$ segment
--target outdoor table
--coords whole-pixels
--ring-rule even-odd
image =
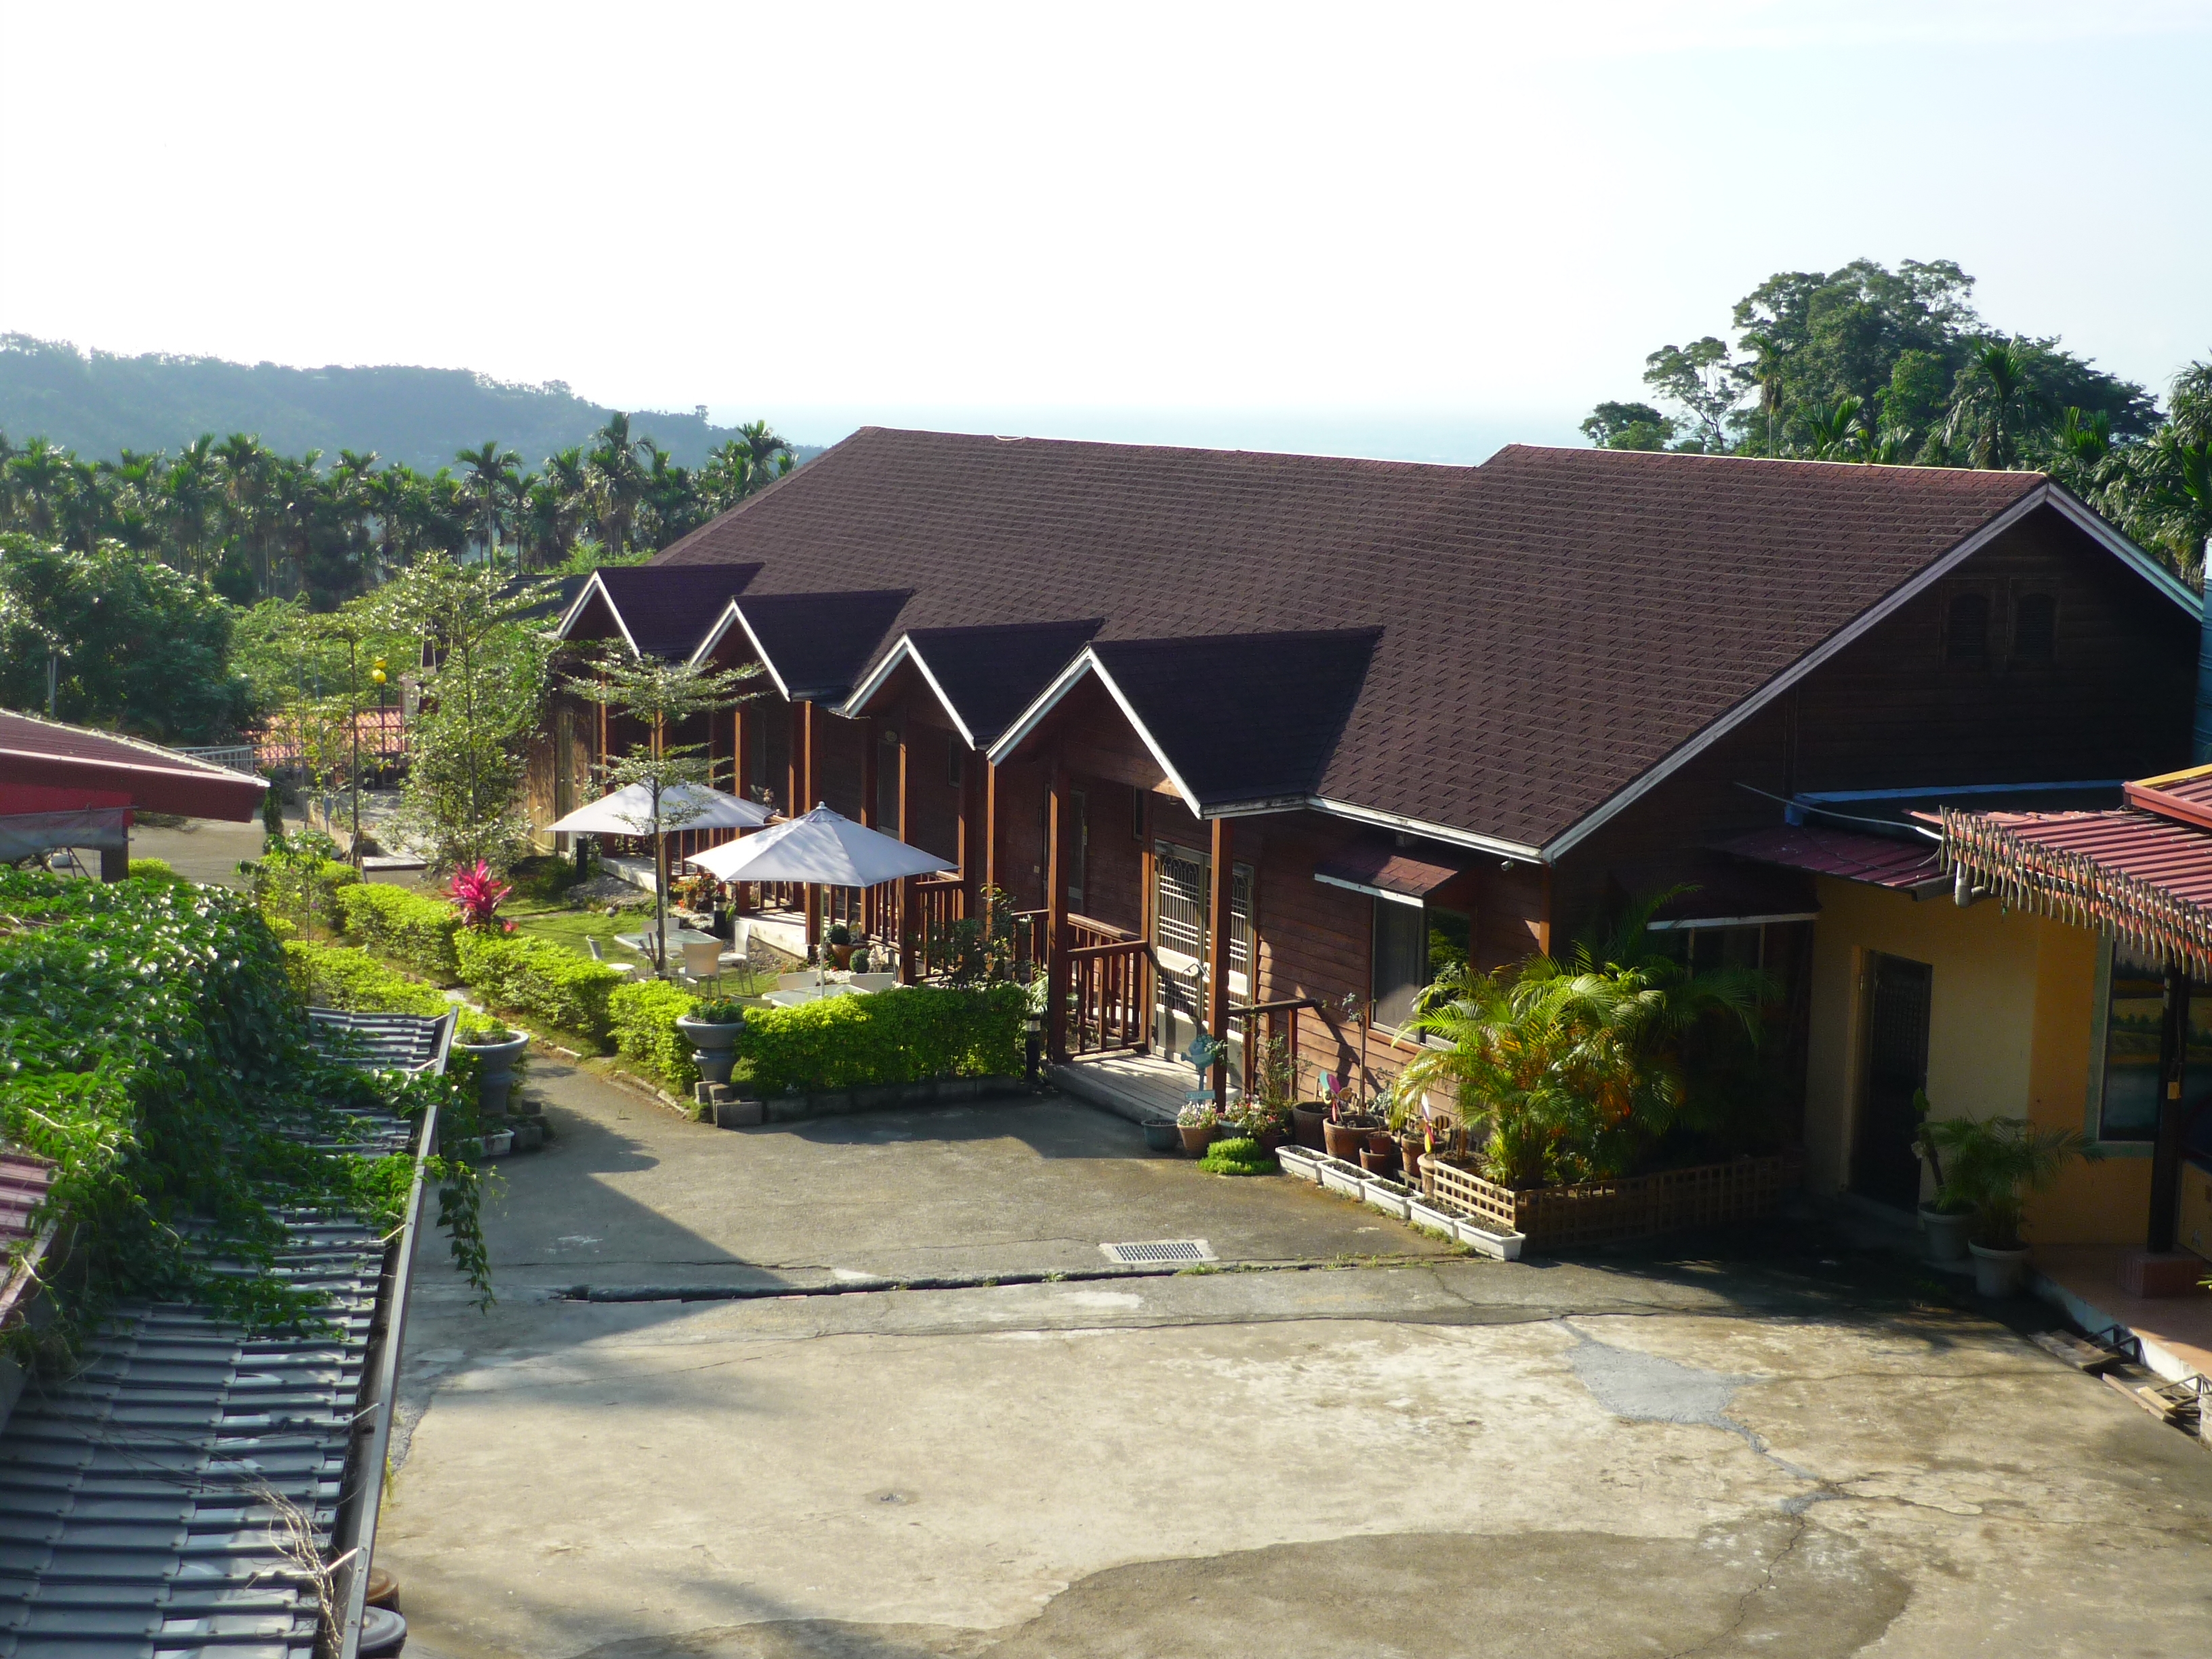
[[[714,935],[684,927],[668,929],[665,936],[668,943],[668,954],[672,958],[681,956],[681,946],[687,943],[721,942]],[[642,955],[649,955],[652,934],[649,930],[629,934],[617,934],[616,942]]]

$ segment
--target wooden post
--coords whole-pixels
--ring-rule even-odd
[[[899,884],[899,940],[901,981],[905,984],[916,983],[921,951],[921,930],[915,878],[907,876]],[[906,722],[902,718],[898,733],[896,782],[898,817],[898,839],[911,845],[908,748]]]
[[[2191,979],[2183,965],[2170,960],[2164,975],[2164,1005],[2160,1031],[2159,1111],[2154,1146],[2147,1245],[2152,1254],[2172,1252],[2175,1244],[2182,1146],[2187,1127],[2183,1097],[2190,1020]]]
[[[860,723],[863,748],[860,823],[866,827],[876,827],[879,775],[878,753],[881,740],[873,719],[864,719]],[[863,928],[872,937],[879,937],[883,932],[882,895],[876,888],[866,889],[863,900]]]
[[[1151,791],[1139,787],[1135,811],[1139,843],[1139,937],[1157,946],[1158,933],[1156,853],[1152,831],[1153,798]],[[1146,1012],[1146,1037],[1139,1052],[1150,1055],[1152,1050],[1158,994],[1152,976],[1155,972],[1152,953],[1148,951],[1140,960],[1140,992]]]
[[[1228,1071],[1229,964],[1233,864],[1233,830],[1230,818],[1218,817],[1212,820],[1208,903],[1208,1030],[1217,1043],[1211,1081],[1217,1111],[1226,1109]]]
[[[1055,1064],[1067,1059],[1068,919],[1066,894],[1067,774],[1056,761],[1051,768],[1048,797],[1046,860],[1048,979],[1048,1053]]]
[[[982,818],[982,884],[987,890],[999,885],[996,873],[998,833],[997,819],[998,790],[997,767],[984,759]]]
[[[811,702],[801,701],[793,705],[799,726],[792,746],[793,796],[789,810],[792,817],[796,817],[811,810],[816,766],[815,746],[816,725]],[[823,895],[819,884],[809,882],[805,887],[805,939],[811,956],[821,944]]]

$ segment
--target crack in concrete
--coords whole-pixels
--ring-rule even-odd
[[[1804,1539],[1810,1524],[1801,1511],[1794,1515],[1790,1539],[1768,1563],[1759,1582],[1740,1597],[1734,1614],[1728,1625],[1707,1639],[1664,1656],[1664,1659],[1693,1659],[1694,1656],[1710,1651],[1735,1634],[1747,1622],[1756,1599],[1773,1588],[1779,1571]]]

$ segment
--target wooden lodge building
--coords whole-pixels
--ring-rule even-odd
[[[1890,797],[2147,775],[2186,762],[2198,599],[2044,476],[1513,447],[1475,468],[866,429],[639,567],[598,572],[559,623],[578,660],[617,635],[641,652],[763,667],[759,696],[687,733],[781,811],[823,802],[955,861],[958,875],[841,902],[837,914],[905,944],[903,971],[921,969],[928,921],[972,912],[986,886],[1011,893],[1025,935],[1076,1001],[1050,1034],[1055,1056],[1180,1055],[1200,1023],[1239,1037],[1255,1018],[1293,1033],[1303,1089],[1328,1072],[1371,1087],[1407,1056],[1395,1029],[1443,956],[1495,968],[1565,943],[1628,896],[1693,883],[1658,921],[1693,959],[1764,963],[1790,988],[1794,1062],[1802,1076],[1816,894],[1815,866],[1759,845],[1811,803]],[[561,696],[531,770],[538,823],[585,798],[594,759],[635,739],[589,702]]]

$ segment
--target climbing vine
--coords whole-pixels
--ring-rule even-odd
[[[104,885],[34,873],[0,872],[0,1137],[58,1165],[46,1212],[68,1219],[76,1288],[52,1287],[69,1322],[82,1328],[109,1301],[127,1296],[191,1299],[260,1328],[313,1320],[319,1297],[266,1275],[225,1271],[223,1262],[267,1266],[284,1238],[279,1208],[352,1213],[385,1228],[396,1224],[408,1189],[407,1158],[372,1154],[353,1110],[378,1107],[412,1116],[439,1098],[467,1121],[474,1114],[459,1080],[370,1074],[318,1053],[277,938],[249,900],[222,890],[140,878]],[[441,1159],[431,1166],[457,1261],[488,1296],[473,1166]]]

